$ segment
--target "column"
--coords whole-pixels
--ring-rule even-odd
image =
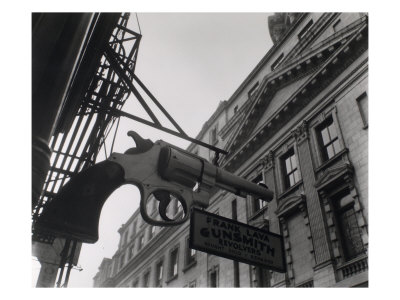
[[[314,251],[316,263],[316,267],[332,259],[330,254],[327,234],[325,226],[320,202],[318,193],[314,186],[316,180],[314,171],[309,142],[308,127],[305,121],[293,132],[294,137],[296,138],[298,151],[298,156],[300,167],[302,174],[303,183],[306,196],[307,205],[309,216],[310,227],[314,246]]]

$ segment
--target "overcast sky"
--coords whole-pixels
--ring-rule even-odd
[[[267,23],[268,14],[264,13],[139,13],[138,18],[142,35],[136,68],[136,74],[169,113],[189,136],[196,137],[205,121],[210,117],[222,100],[228,100],[241,83],[272,46]],[[83,244],[78,264],[83,271],[72,270],[69,283],[69,287],[92,287],[93,279],[103,258],[107,257],[111,258],[117,249],[119,239],[118,228],[125,223],[138,207],[140,196],[137,188],[133,186],[123,186],[113,193],[104,205],[100,221],[98,242],[94,244]],[[114,152],[123,152],[135,144],[126,134],[130,130],[136,130],[142,137],[154,140],[162,139],[186,149],[189,142],[128,119],[122,118],[114,147]],[[149,119],[137,103],[134,97],[129,97],[123,109],[125,111]],[[136,16],[131,13],[129,29],[139,32]],[[34,263],[34,274],[38,272],[40,264]],[[97,161],[105,160],[102,152]],[[157,118],[162,116],[156,112]],[[32,282],[36,283],[36,275]]]

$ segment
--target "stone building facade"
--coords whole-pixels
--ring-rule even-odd
[[[228,100],[222,101],[216,111],[204,125],[196,138],[229,151],[229,155],[220,157],[218,164],[224,169],[255,182],[264,182],[274,193],[274,199],[268,203],[250,198],[242,198],[222,190],[214,192],[207,211],[283,235],[287,272],[280,273],[193,250],[188,247],[189,223],[174,227],[153,227],[143,221],[138,210],[120,229],[121,239],[118,249],[111,260],[105,258],[94,280],[94,286],[125,287],[339,287],[368,286],[368,15],[361,13],[303,13],[299,14],[276,14],[268,21],[274,45]],[[187,150],[212,161],[214,153],[205,148],[192,143]],[[170,207],[170,214],[182,213],[178,204]]]

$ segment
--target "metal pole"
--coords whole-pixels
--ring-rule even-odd
[[[77,240],[73,240],[73,243],[71,251],[68,258],[68,267],[65,279],[63,286],[64,288],[68,287],[69,278],[71,269],[72,269],[73,265],[73,261],[77,244]]]
[[[61,254],[62,256],[59,267],[61,269],[60,272],[56,286],[58,289],[61,285],[61,283],[63,275],[65,265],[68,253],[71,240],[70,239],[66,239],[63,250],[62,250]]]

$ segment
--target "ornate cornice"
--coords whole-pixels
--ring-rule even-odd
[[[365,24],[359,31],[355,32],[352,37],[346,39],[335,44],[305,61],[300,62],[290,70],[278,77],[272,77],[277,73],[270,73],[260,87],[259,96],[254,102],[246,117],[242,127],[238,131],[232,138],[234,140],[228,150],[230,154],[226,157],[222,163],[228,171],[235,171],[249,155],[249,150],[254,152],[269,139],[323,90],[345,69],[368,48],[368,26]],[[252,132],[277,90],[282,88],[288,83],[298,79],[300,75],[304,76],[304,72],[309,72],[311,68],[314,73],[300,89],[290,97],[282,107],[255,133]]]

